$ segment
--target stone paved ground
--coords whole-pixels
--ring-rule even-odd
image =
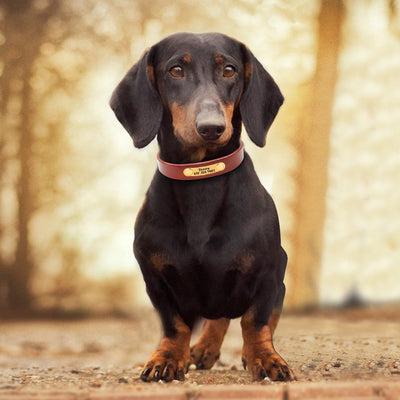
[[[283,384],[271,386],[243,386],[239,385],[221,386],[210,385],[190,390],[171,388],[162,392],[153,390],[139,391],[130,390],[118,391],[66,392],[57,391],[5,392],[0,392],[0,400],[90,400],[137,400],[141,399],[148,400],[217,400],[232,399],[249,400],[253,399],[312,400],[322,399],[339,400],[400,400],[400,383],[398,379],[394,381],[376,381],[337,383],[327,382]]]
[[[396,308],[391,308],[319,313],[304,315],[284,315],[276,333],[275,347],[289,363],[297,375],[298,381],[288,384],[253,383],[242,368],[240,360],[241,346],[240,327],[238,321],[233,321],[223,346],[220,362],[210,371],[198,371],[191,369],[183,382],[144,384],[138,377],[140,368],[159,341],[160,331],[156,315],[151,311],[145,310],[132,319],[94,319],[71,321],[0,321],[0,399],[27,400],[36,399],[77,400],[94,399],[98,400],[159,399],[266,399],[273,398],[285,400],[290,399],[400,399],[400,311]]]

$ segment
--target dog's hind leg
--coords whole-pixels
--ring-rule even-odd
[[[230,320],[226,318],[221,318],[216,320],[206,320],[202,333],[196,344],[191,347],[190,354],[190,363],[196,365],[197,369],[210,369],[220,357],[220,350],[224,337],[229,326]]]
[[[268,325],[271,331],[271,335],[273,336],[274,332],[279,321],[283,306],[284,299],[286,291],[285,285],[283,281],[286,269],[287,261],[287,256],[285,251],[281,247],[280,252],[280,263],[279,267],[277,271],[277,282],[280,282],[280,288],[278,289],[276,298],[273,310],[270,317],[268,321]]]

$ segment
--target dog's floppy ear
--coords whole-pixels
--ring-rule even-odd
[[[153,60],[154,58],[154,49],[152,48],[144,54],[142,58],[131,68],[116,88],[113,93],[110,101],[110,105],[119,121],[132,137],[135,147],[141,148],[150,143],[158,133],[160,126],[162,117],[163,109],[160,96],[155,88]]]
[[[279,88],[269,73],[264,68],[247,47],[243,45],[244,55],[245,77],[245,88],[239,105],[242,119],[249,136],[254,143],[260,147],[265,146],[266,136],[268,131],[277,114],[280,107],[283,103],[284,98]]]

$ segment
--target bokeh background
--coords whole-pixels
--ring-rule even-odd
[[[235,37],[246,44],[274,77],[287,98],[269,134],[266,147],[260,150],[245,137],[245,143],[263,183],[275,199],[280,217],[284,246],[289,254],[286,307],[293,309],[400,302],[400,92],[400,0],[174,0],[0,0],[0,314],[56,310],[61,313],[126,313],[149,304],[140,272],[132,253],[134,219],[156,167],[156,142],[141,150],[134,149],[130,137],[118,123],[108,106],[108,100],[114,87],[146,48],[169,34],[179,31],[219,31]]]

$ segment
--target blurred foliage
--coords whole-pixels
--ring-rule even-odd
[[[301,193],[293,171],[297,171],[303,142],[296,137],[304,126],[304,115],[308,115],[317,63],[319,1],[205,0],[200,1],[178,0],[172,3],[161,0],[116,0],[112,2],[101,0],[0,0],[0,308],[22,309],[41,308],[114,310],[141,303],[144,291],[131,250],[133,220],[155,168],[154,160],[155,144],[144,150],[132,152],[129,136],[123,134],[106,104],[112,90],[124,73],[149,45],[176,31],[222,31],[245,42],[276,79],[288,99],[268,138],[268,153],[246,141],[263,183],[273,191],[281,217],[284,243],[292,254],[296,251],[293,238],[298,229],[296,211]],[[385,23],[385,28],[370,27],[381,33],[381,43],[386,43],[384,58],[395,48],[399,33],[399,1],[345,0],[346,11],[350,13],[343,30],[344,46],[339,67],[339,87],[355,92],[359,91],[342,77],[350,71],[357,71],[345,63],[364,40],[353,28],[364,23],[355,16],[364,15],[369,22],[374,11]],[[336,197],[331,194],[328,200],[328,219],[329,233],[325,230],[324,265],[330,265],[326,255],[339,253],[335,244],[348,240],[351,233],[342,231],[332,220],[337,216]],[[335,114],[336,123],[353,125],[353,115],[347,115],[344,123],[339,117],[347,113],[344,106],[340,115]],[[329,174],[329,185],[344,181],[348,170],[344,169],[340,176]],[[303,278],[289,271],[289,281],[300,286]],[[334,140],[335,151],[332,162],[344,165],[337,156],[341,151]],[[374,57],[362,55],[358,69]],[[391,235],[391,239],[396,257],[400,244]],[[331,281],[332,273],[323,270],[322,278]],[[348,96],[335,109],[349,103]],[[388,194],[392,188],[389,183],[383,193]],[[386,76],[383,70],[375,80]],[[392,129],[388,137],[395,137]]]
[[[30,309],[33,298],[40,303],[40,298],[51,292],[59,300],[73,294],[79,300],[82,283],[96,275],[96,268],[91,265],[91,271],[85,271],[84,266],[96,261],[96,254],[110,235],[112,222],[101,220],[104,214],[110,216],[116,213],[107,183],[113,178],[113,170],[118,169],[123,161],[109,158],[103,125],[105,101],[97,111],[86,106],[97,83],[93,75],[111,60],[124,59],[126,68],[131,62],[131,55],[136,59],[146,46],[144,38],[151,41],[175,29],[178,21],[181,29],[200,30],[211,24],[219,25],[225,7],[232,8],[227,1],[195,3],[181,0],[172,4],[162,1],[134,1],[121,0],[111,3],[105,1],[11,0],[0,4],[1,60],[1,95],[0,204],[0,269],[2,276],[0,299],[14,309]],[[236,16],[243,12],[254,14],[259,2],[238,1],[235,6]],[[102,205],[96,197],[96,191],[102,192]],[[235,23],[225,15],[224,24]],[[117,71],[122,74],[123,67]]]

